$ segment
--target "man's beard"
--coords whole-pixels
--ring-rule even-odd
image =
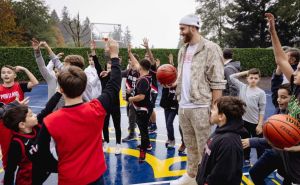
[[[191,33],[187,33],[184,37],[183,35],[183,42],[186,43],[190,42],[192,39],[192,34]]]

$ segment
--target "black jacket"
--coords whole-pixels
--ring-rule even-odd
[[[206,184],[211,185],[240,185],[242,179],[243,157],[243,150],[241,140],[239,133],[243,127],[243,123],[242,118],[238,120],[232,120],[228,122],[222,127],[218,127],[214,133],[210,136],[205,146],[203,155],[201,163],[199,164],[197,176],[196,178],[198,185],[202,185]]]

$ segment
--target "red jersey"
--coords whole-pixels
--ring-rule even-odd
[[[2,83],[0,86],[0,103],[7,104],[14,101],[17,98],[15,97],[19,97],[19,99],[21,102],[24,98],[24,92],[28,92],[31,90],[27,88],[27,83],[22,83],[20,84],[17,82],[16,81],[12,87],[4,87]],[[7,160],[7,156],[10,143],[12,135],[11,130],[7,129],[4,125],[1,119],[0,121],[0,136],[1,136],[0,140],[0,144],[2,152],[3,157],[2,161],[3,163],[4,169],[6,168]]]
[[[102,145],[102,131],[106,112],[99,100],[95,99],[89,102],[77,105],[62,108],[46,117],[44,120],[45,125],[49,133],[53,138],[56,144],[57,152],[59,161],[58,162],[58,185],[85,185],[93,182],[103,175],[106,170],[106,166],[104,156]]]

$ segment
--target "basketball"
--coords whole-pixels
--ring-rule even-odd
[[[297,145],[300,141],[300,125],[297,119],[294,118],[288,115],[282,114],[278,114],[270,117],[268,119],[264,125],[263,128],[263,132],[264,136],[268,141],[272,143],[273,146],[283,149],[284,148],[293,146]]]
[[[157,69],[157,71],[156,76],[158,81],[163,85],[169,85],[175,82],[177,77],[177,71],[175,67],[169,64],[165,64],[161,66]]]

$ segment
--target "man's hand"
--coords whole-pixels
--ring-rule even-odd
[[[275,30],[276,32],[275,27],[275,19],[273,15],[274,14],[269,13],[265,13],[266,19],[268,22],[268,31],[272,34]]]
[[[110,39],[109,39],[106,45],[106,51],[109,52],[110,56],[110,58],[118,58],[119,50],[119,46],[118,42],[114,41],[116,40]]]
[[[146,38],[143,39],[143,44],[140,44],[147,49],[148,47],[149,49],[149,40]]]
[[[39,43],[40,45],[39,41],[34,38],[31,40],[32,46],[32,48],[35,50],[39,50]]]
[[[250,147],[250,145],[249,138],[245,138],[247,139],[241,139],[242,144],[243,148],[244,149]]]

